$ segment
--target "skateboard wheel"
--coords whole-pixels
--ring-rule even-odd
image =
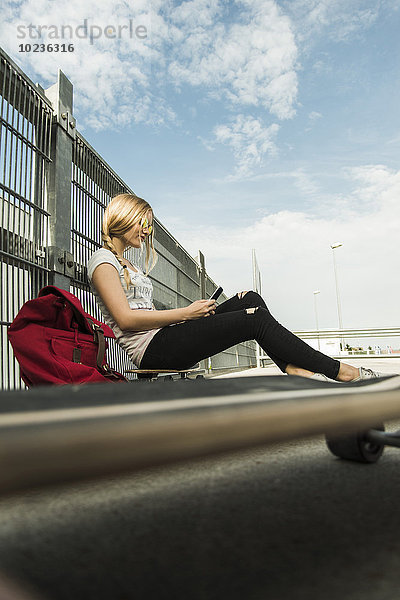
[[[368,440],[366,436],[366,431],[335,437],[326,436],[326,443],[329,450],[337,457],[349,460],[365,463],[374,463],[378,461],[384,450],[384,445],[374,443]],[[385,429],[383,423],[373,429],[384,431]]]

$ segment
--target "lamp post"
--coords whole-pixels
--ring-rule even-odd
[[[313,292],[314,298],[314,304],[315,314],[316,326],[318,341],[318,350],[320,350],[320,346],[319,327],[318,319],[317,300],[317,295],[320,294],[320,290],[316,290]]]
[[[337,242],[330,246],[332,250],[333,256],[334,272],[335,278],[336,292],[337,306],[339,326],[341,333],[343,329],[342,319],[341,306],[339,289],[337,273],[337,267],[335,255],[335,250],[344,244]],[[341,337],[341,345],[343,351],[344,349],[344,340],[342,335]]]

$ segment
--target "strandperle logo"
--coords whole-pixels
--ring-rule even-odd
[[[123,25],[107,25],[103,27],[95,24],[88,25],[88,19],[84,19],[83,24],[75,27],[68,25],[35,25],[33,24],[17,26],[17,39],[23,39],[40,40],[44,37],[50,40],[79,39],[88,39],[91,45],[94,41],[102,37],[110,39],[120,39],[123,37],[143,39],[147,39],[147,28],[143,25],[135,25],[133,19],[129,19],[129,24]]]

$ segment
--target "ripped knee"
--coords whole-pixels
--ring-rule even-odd
[[[247,293],[249,292],[247,291],[241,291],[243,292],[238,292],[237,295],[239,299],[243,298],[243,296]]]
[[[251,307],[253,308],[249,308],[245,309],[247,314],[253,314],[257,311],[259,307]]]

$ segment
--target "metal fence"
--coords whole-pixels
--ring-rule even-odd
[[[69,290],[77,296],[86,310],[101,320],[102,318],[88,284],[86,264],[91,254],[101,246],[101,223],[105,207],[113,196],[121,192],[134,193],[77,131],[72,109],[73,85],[59,70],[57,83],[46,90],[34,84],[4,52],[0,49],[1,65],[0,80],[1,102],[0,163],[1,212],[0,217],[1,323],[1,389],[9,389],[21,387],[18,367],[7,339],[7,328],[24,302],[37,296],[41,287],[50,284]],[[211,295],[216,285],[206,272],[204,257],[200,251],[197,263],[159,221],[155,220],[155,247],[159,259],[151,274],[154,287],[154,303],[157,309],[185,306],[198,298]],[[245,367],[255,365],[255,342],[245,342],[206,361],[204,365],[210,369]],[[109,363],[121,372],[133,366],[126,354],[116,344],[110,344]],[[139,250],[130,250],[126,257],[144,267]]]
[[[0,164],[0,243],[1,305],[0,309],[1,329],[1,377],[4,387],[18,387],[20,379],[7,338],[7,327],[23,303],[36,296],[41,287],[48,283],[49,271],[47,261],[48,233],[48,218],[46,184],[46,171],[51,160],[50,156],[52,108],[50,102],[37,93],[35,86],[21,74],[5,56],[1,53],[0,84],[1,97]]]
[[[103,320],[95,300],[90,290],[87,277],[87,263],[91,255],[101,247],[101,225],[104,210],[111,197],[121,192],[129,192],[128,188],[106,164],[80,135],[76,134],[72,147],[71,209],[71,251],[74,268],[71,279],[71,290],[80,300],[86,311],[100,320]],[[128,368],[134,368],[126,353],[112,342],[108,351],[109,362],[121,372]]]

